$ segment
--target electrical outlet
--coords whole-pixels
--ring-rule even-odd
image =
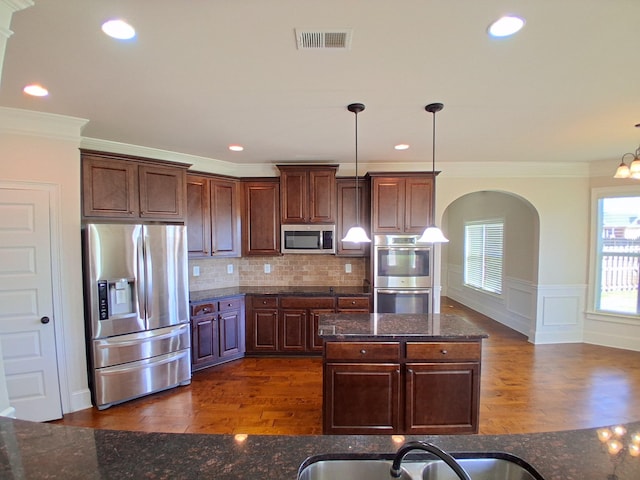
[[[193,276],[196,277],[200,275],[200,267],[198,266],[193,266]]]
[[[264,264],[264,273],[268,273],[267,274],[271,273],[271,265],[269,264]]]
[[[345,273],[351,273],[352,271],[352,265],[348,263],[346,264],[345,265]]]
[[[227,273],[229,274],[233,274],[233,264],[228,264],[227,267]]]

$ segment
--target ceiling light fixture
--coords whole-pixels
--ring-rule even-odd
[[[121,40],[128,40],[135,37],[136,33],[134,28],[123,20],[117,19],[113,20],[109,20],[102,24],[102,29],[104,33],[113,38]]]
[[[32,84],[28,85],[23,88],[23,92],[31,96],[41,97],[48,96],[49,93],[47,89],[38,84]]]
[[[395,150],[399,150],[400,151],[409,149],[411,147],[407,144],[397,144],[399,145],[395,145],[394,148]]]
[[[443,109],[443,103],[433,103],[425,106],[426,111],[433,114],[432,155],[432,169],[433,183],[431,213],[431,225],[426,228],[419,240],[420,242],[433,243],[444,243],[449,241],[443,234],[443,232],[435,225],[436,205],[436,182],[435,159],[436,122],[435,114]]]
[[[637,148],[634,153],[629,152],[624,154],[621,159],[621,162],[617,169],[615,173],[614,178],[621,179],[625,179],[629,178],[636,179],[640,179],[640,147]],[[624,160],[627,155],[631,155],[633,159],[628,166]],[[640,127],[640,122],[634,126],[636,127]]]
[[[359,188],[358,165],[358,113],[362,112],[365,108],[365,105],[361,103],[354,103],[347,106],[347,109],[355,114],[355,194],[356,216],[356,225],[351,227],[345,236],[342,240],[343,242],[362,243],[371,242],[365,231],[360,225],[359,199],[360,195]]]
[[[244,150],[244,147],[240,145],[234,144],[230,145],[229,145],[228,149],[232,151],[239,152]]]
[[[507,15],[500,18],[491,24],[488,28],[489,34],[493,37],[506,37],[514,34],[523,28],[525,21],[520,17],[511,15]]]

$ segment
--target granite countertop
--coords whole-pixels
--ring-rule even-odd
[[[299,465],[310,455],[330,453],[394,453],[402,443],[394,443],[392,436],[283,436],[249,435],[243,440],[231,435],[176,434],[112,431],[29,422],[0,417],[0,479],[84,479],[225,479],[296,480]],[[431,442],[450,452],[480,452],[501,451],[516,455],[528,462],[547,480],[605,480],[613,473],[615,464],[598,439],[596,429],[579,430],[519,435],[406,436],[403,441],[420,440]],[[640,458],[633,458],[624,450],[616,470],[618,480],[637,480],[640,476]],[[624,441],[640,429],[640,422],[626,424],[627,435]]]
[[[328,286],[240,286],[236,287],[231,287],[189,292],[190,303],[209,301],[230,296],[245,295],[262,295],[321,296],[325,297],[344,296],[354,296],[367,295],[371,293],[369,287],[341,286],[334,287]]]
[[[339,314],[324,314],[320,316],[318,332],[322,339],[336,341],[373,340],[384,340],[402,338],[410,338],[414,339],[425,338],[432,340],[472,340],[489,337],[486,333],[467,320],[457,315],[449,314],[436,314],[431,316],[423,314]]]

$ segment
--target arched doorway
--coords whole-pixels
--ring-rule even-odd
[[[536,308],[536,286],[538,282],[539,242],[539,215],[531,203],[518,195],[501,191],[477,191],[459,197],[447,206],[444,212],[442,223],[445,232],[450,241],[442,246],[441,261],[442,294],[488,316],[528,336],[535,330]],[[465,284],[464,279],[465,247],[465,225],[484,221],[503,221],[503,256],[502,289],[498,294],[483,291]]]

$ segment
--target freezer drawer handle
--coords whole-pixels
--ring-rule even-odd
[[[43,316],[40,320],[42,324],[48,324],[50,322],[50,318],[46,316]]]

